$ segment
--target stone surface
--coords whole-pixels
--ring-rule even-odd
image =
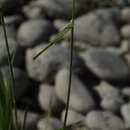
[[[70,61],[69,59],[70,55],[69,50],[65,48],[60,47],[62,46],[56,45],[51,47],[45,52],[34,61],[33,58],[36,54],[44,48],[47,47],[43,44],[38,46],[37,47],[32,49],[28,49],[26,53],[26,65],[28,73],[33,79],[40,81],[48,80],[53,81],[56,73],[59,69],[65,66],[69,67]],[[83,60],[76,54],[74,52],[73,59],[73,71],[79,73],[77,72],[82,72],[82,71],[84,64]]]
[[[29,130],[35,130],[36,128],[37,123],[40,118],[40,115],[36,113],[30,112],[27,113],[26,125],[26,129]],[[23,126],[23,122],[25,114],[25,112],[21,110],[18,110],[17,112],[18,118],[18,122],[20,126]]]
[[[38,125],[37,123],[38,130],[55,130],[60,129],[64,126],[63,125],[58,119],[54,118],[49,118],[51,119],[43,119],[39,120]]]
[[[126,25],[125,25],[121,28],[120,32],[122,36],[126,39],[130,39],[130,25],[128,24]]]
[[[41,7],[42,9],[46,14],[47,15],[50,17],[57,18],[62,18],[66,19],[67,17],[67,19],[71,17],[71,1],[67,0],[66,1],[62,0],[38,0],[31,3],[31,5],[33,5],[35,7]],[[83,10],[84,7],[85,9],[85,5],[86,1],[85,0],[81,0],[81,1],[76,0],[75,3],[76,1],[75,8],[75,14],[77,14]]]
[[[121,109],[121,113],[125,121],[127,127],[130,127],[130,103],[123,105]]]
[[[25,93],[26,95],[26,93],[29,88],[29,80],[27,74],[18,68],[14,67],[13,69],[15,82],[14,91],[16,92],[14,92],[16,99],[20,99],[20,97],[24,95]],[[0,68],[2,72],[5,76],[9,76],[10,72],[9,66],[5,66]]]
[[[129,23],[130,23],[130,8],[128,7],[126,7],[122,9],[121,12],[121,18],[124,22]]]
[[[90,12],[81,16],[76,19],[75,20],[75,39],[79,41],[81,41],[92,44],[92,45],[101,46],[115,45],[119,45],[120,43],[120,38],[118,30],[116,26],[116,20],[118,19],[117,16],[119,15],[119,11],[115,9],[97,9],[97,10]],[[54,24],[59,28],[63,27],[61,25],[64,25],[65,23],[65,22],[60,21],[60,26],[59,25],[59,21],[58,21]]]
[[[23,12],[26,16],[27,17],[30,19],[35,19],[44,18],[45,17],[44,14],[45,16],[44,12],[41,7],[37,6],[34,6],[33,4],[29,4],[25,6],[24,5]]]
[[[36,19],[28,21],[22,23],[18,30],[18,36],[17,36],[19,41],[21,45],[22,46],[27,47],[31,47],[36,45],[40,43],[41,42],[48,40],[49,37],[54,31],[53,25],[47,20],[43,19]]]
[[[101,81],[99,85],[98,83],[98,85],[94,87],[94,90],[98,93],[101,98],[101,99],[113,97],[117,97],[120,96],[120,92],[119,88],[117,88],[113,86],[107,82],[105,81]]]
[[[69,109],[67,119],[67,125],[73,125],[80,122],[83,122],[85,117],[81,114],[73,110]],[[63,123],[65,116],[65,111],[64,109],[61,116],[62,121]]]
[[[13,64],[15,64],[17,66],[21,64],[23,64],[23,60],[24,56],[22,50],[18,44],[19,43],[15,40],[11,38],[8,38],[8,44],[10,52],[10,55],[13,56],[14,56]],[[5,39],[1,39],[0,42],[0,63],[1,67],[3,65],[8,65],[8,57],[7,50],[6,46]]]
[[[72,108],[77,111],[82,112],[87,112],[89,110],[93,109],[95,105],[95,103],[93,97],[92,97],[90,92],[89,91],[85,86],[78,78],[77,76],[73,74],[72,77],[71,87],[70,102],[70,108]],[[67,99],[68,92],[68,88],[67,88],[69,80],[69,70],[65,69],[63,69],[59,71],[56,77],[56,93],[59,98],[62,102],[66,103]]]
[[[88,68],[95,74],[100,78],[103,79],[117,81],[122,80],[120,81],[127,80],[130,73],[128,66],[127,66],[121,58],[114,53],[108,51],[104,49],[93,48],[93,49],[88,50],[84,55],[84,59]]]
[[[100,104],[102,108],[108,111],[115,112],[119,112],[120,108],[124,103],[124,100],[119,96],[115,97],[111,97],[102,99],[101,104]]]
[[[51,107],[51,110],[55,112],[56,111],[59,109],[60,109],[61,102],[60,104],[60,102],[57,98],[55,91],[54,86],[53,86],[46,84],[41,84],[40,87],[38,96],[38,100],[40,105],[43,110],[48,111]]]
[[[125,128],[124,123],[120,118],[113,114],[109,112],[105,111],[100,111],[96,110],[98,111],[94,110],[96,111],[92,111],[87,114],[85,121],[86,125],[91,128],[103,129],[107,128],[112,129],[123,129]]]
[[[128,40],[122,40],[121,44],[120,49],[123,55],[127,54],[128,52],[129,54],[130,48],[130,41]]]
[[[130,100],[130,86],[126,86],[126,87],[121,90],[123,91],[121,91],[124,96],[127,96]]]

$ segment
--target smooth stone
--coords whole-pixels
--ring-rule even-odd
[[[34,48],[30,49],[29,48],[26,52],[26,66],[29,76],[38,81],[44,82],[43,81],[45,80],[50,81],[54,81],[55,75],[59,69],[63,67],[67,67],[68,68],[70,64],[70,59],[69,61],[70,55],[69,50],[58,45],[55,45],[49,48],[46,52],[42,54],[35,60],[33,60],[33,57],[44,48],[47,46],[43,44],[40,45]],[[82,59],[75,53],[74,52],[73,59],[73,71],[76,73],[82,73],[83,71],[83,66],[85,66],[85,65]]]
[[[115,4],[120,7],[125,7],[130,5],[130,0],[114,0]]]
[[[121,28],[120,32],[124,39],[128,39],[129,41],[130,37],[130,25],[128,24],[126,25],[125,25]]]
[[[63,126],[62,122],[59,122],[61,121],[56,118],[52,118],[52,117],[48,119],[43,119],[39,120],[38,125],[37,123],[38,130],[57,130],[63,128]]]
[[[121,90],[123,91],[121,91],[124,96],[127,96],[130,100],[130,86],[126,86],[126,87]]]
[[[126,127],[130,128],[130,103],[124,105],[122,105],[121,112],[122,115],[125,121]]]
[[[14,79],[15,81],[14,92],[16,99],[18,99],[19,100],[23,95],[27,93],[27,91],[29,88],[30,82],[28,77],[26,73],[27,72],[25,72],[18,68],[14,67],[13,66]],[[0,68],[1,72],[2,70],[3,75],[7,77],[8,78],[12,78],[7,76],[10,76],[10,70],[9,66],[4,66]]]
[[[105,9],[97,9],[81,16],[80,16],[75,19],[75,31],[74,36],[77,41],[81,41],[87,43],[85,44],[90,44],[96,46],[101,46],[120,45],[120,39],[119,32],[116,26],[116,21],[118,21],[119,11],[120,10],[114,9],[109,9],[103,8]],[[56,20],[54,23],[54,24],[59,30],[65,26],[62,26],[66,24],[66,22],[62,20]],[[70,37],[70,35],[66,35],[69,37]]]
[[[35,1],[32,1],[31,4],[33,7],[38,7],[40,6],[47,16],[51,17],[52,18],[58,18],[67,19],[71,18],[71,1],[67,0],[66,1],[62,0],[39,0]],[[78,1],[76,0],[75,3],[75,15],[79,14],[79,13],[83,11],[81,10],[84,10],[86,5],[84,4],[86,4],[86,0],[82,0]]]
[[[68,112],[67,120],[66,124],[67,126],[72,125],[74,125],[78,123],[83,122],[85,117],[81,114],[73,110],[69,109]],[[65,114],[66,110],[63,110],[61,116],[62,122],[64,122]]]
[[[101,99],[115,97],[119,97],[120,95],[120,90],[117,88],[113,86],[107,82],[105,81],[101,81],[99,85],[98,83],[98,85],[94,87],[94,89],[98,94],[101,98]]]
[[[111,97],[102,99],[101,103],[100,104],[103,109],[108,111],[115,112],[119,112],[121,107],[124,103],[124,100],[119,96],[117,97]]]
[[[45,16],[44,12],[41,7],[35,6],[30,3],[31,4],[27,4],[25,7],[24,5],[23,12],[26,16],[27,17],[30,19],[38,19],[46,17]]]
[[[56,111],[61,108],[60,107],[61,104],[56,95],[56,94],[54,86],[52,86],[48,84],[42,84],[38,87],[40,88],[39,91],[38,96],[38,100],[40,105],[43,110],[48,111],[50,109],[55,112]]]
[[[126,7],[122,9],[121,12],[121,18],[124,22],[129,23],[130,23],[130,8],[128,7]]]
[[[16,30],[13,25],[7,24],[5,25],[6,29],[6,34],[8,38],[8,41],[12,39],[13,40],[15,40],[16,36]],[[0,36],[1,41],[3,39],[4,41],[5,37],[3,30],[3,28],[4,27],[0,26],[0,33],[1,31]]]
[[[70,98],[69,102],[70,100],[70,108],[74,109],[76,111],[80,112],[85,113],[90,110],[94,108],[95,106],[95,102],[91,94],[85,85],[80,81],[76,75],[72,74],[71,89]],[[67,69],[62,69],[57,73],[56,78],[56,82],[55,80],[56,86],[56,93],[59,99],[66,104],[67,101],[68,89],[69,75],[69,70]]]
[[[122,42],[121,40],[121,45],[120,48],[123,56],[124,55],[126,54],[129,53],[130,49],[130,40],[124,40]]]
[[[21,46],[26,47],[32,47],[40,43],[41,42],[48,40],[50,36],[54,31],[53,25],[52,25],[50,21],[43,19],[33,19],[35,20],[30,20],[22,23],[18,30],[18,34],[17,35],[18,41],[19,41]]]
[[[40,119],[40,115],[36,113],[32,112],[28,111],[30,112],[27,112],[26,125],[26,129],[29,130],[35,130],[37,125],[38,120]],[[23,126],[24,116],[25,118],[25,111],[21,110],[17,110],[18,122],[19,125],[22,126]]]
[[[102,79],[116,81],[127,81],[128,77],[129,77],[130,73],[129,69],[127,65],[119,56],[114,53],[108,51],[104,49],[94,48],[93,49],[89,49],[84,55],[84,59],[87,67],[95,74],[100,78]]]
[[[16,66],[19,66],[23,64],[24,56],[23,49],[19,46],[17,41],[12,38],[8,38],[8,44],[10,52],[10,55],[13,56],[14,59],[12,63]],[[8,56],[7,49],[5,41],[5,39],[1,39],[0,42],[0,66],[7,65],[8,65]]]
[[[86,116],[85,122],[88,127],[92,128],[103,129],[107,128],[111,129],[109,128],[114,129],[123,129],[125,128],[124,123],[119,117],[110,112],[104,111],[97,110],[89,112]]]
[[[128,53],[124,55],[124,58],[129,67],[130,67],[130,53]]]

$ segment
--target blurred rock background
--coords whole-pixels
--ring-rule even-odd
[[[130,0],[76,0],[75,18],[75,32],[74,36],[75,40],[74,45],[73,68],[72,81],[72,88],[71,92],[69,113],[67,121],[68,126],[74,124],[80,121],[80,124],[76,125],[68,129],[75,130],[130,130]],[[15,91],[15,95],[17,102],[19,122],[21,126],[25,109],[28,109],[27,125],[26,130],[55,130],[62,128],[64,116],[67,93],[67,88],[69,73],[69,61],[70,55],[69,51],[70,43],[70,36],[68,33],[63,40],[50,48],[43,54],[39,58],[34,61],[33,56],[43,49],[66,24],[71,18],[71,0],[0,0],[1,11],[2,11],[5,17],[6,28],[9,44],[11,54],[14,55],[14,61]],[[5,75],[9,73],[9,69],[5,44],[4,37],[2,30],[2,25],[0,25],[0,68],[4,73]],[[47,118],[48,111],[51,111],[51,116],[48,120]]]

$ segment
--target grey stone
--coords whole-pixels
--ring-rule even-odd
[[[36,128],[37,123],[40,118],[40,115],[36,113],[30,112],[27,113],[26,124],[26,129],[29,130],[35,130]],[[25,115],[25,111],[21,110],[17,110],[18,122],[18,124],[22,127],[23,127],[23,123]]]
[[[66,1],[62,0],[38,0],[31,3],[31,4],[34,8],[34,6],[37,7],[35,6],[41,7],[46,14],[51,17],[58,18],[69,18],[71,17],[70,13],[71,15],[71,1],[67,0]],[[76,0],[75,3],[76,1],[75,8],[75,14],[79,13],[82,9],[83,10],[84,7],[86,2],[85,0],[81,0],[81,1]]]
[[[120,95],[120,91],[117,87],[117,86],[115,87],[111,85],[105,81],[103,81],[93,89],[99,94],[99,95],[101,98],[101,104],[100,102],[101,107],[105,109],[106,110],[114,112],[118,112],[119,111],[121,106],[124,102],[122,96]]]
[[[14,92],[16,99],[20,99],[20,97],[24,95],[27,91],[29,88],[29,83],[30,85],[29,79],[26,73],[21,70],[21,69],[14,67],[13,66],[14,79],[15,81]],[[9,78],[8,76],[10,76],[9,73],[10,75],[10,71],[9,66],[5,66],[0,68],[1,70],[4,75],[5,76]]]
[[[121,91],[124,96],[127,96],[130,100],[130,86],[126,86],[126,87],[121,90],[123,91]]]
[[[48,40],[49,37],[54,31],[53,25],[47,20],[43,19],[35,19],[33,20],[32,20],[25,22],[22,23],[18,30],[18,34],[17,36],[21,46],[27,47],[31,47],[36,45],[40,43],[41,42]]]
[[[121,44],[120,43],[120,38],[118,30],[116,26],[116,22],[114,21],[118,21],[116,17],[119,15],[119,11],[115,9],[97,9],[97,10],[90,12],[81,16],[76,19],[75,20],[75,38],[76,40],[85,42],[93,45],[100,46],[117,45]],[[60,27],[59,25],[59,21],[55,22],[55,24],[57,28],[61,28],[65,23],[64,21],[60,21]]]
[[[130,25],[128,24],[126,25],[125,25],[121,28],[120,32],[122,36],[126,39],[130,39]]]
[[[6,23],[5,28],[6,26],[6,33],[9,40],[8,41],[12,39],[13,40],[15,40],[16,36],[16,31],[14,27],[15,26],[9,25],[12,23],[8,24],[10,23]],[[3,39],[4,41],[5,37],[3,30],[3,26],[1,24],[0,29],[0,33],[1,31],[0,35],[0,39]],[[6,20],[6,22],[7,22],[7,21]]]
[[[44,18],[45,17],[44,14],[45,16],[43,9],[41,7],[37,6],[35,6],[30,3],[31,4],[29,4],[25,6],[24,5],[23,11],[26,16],[30,19],[35,19],[38,18],[36,19],[40,18]]]
[[[110,112],[104,111],[94,110],[96,111],[92,111],[87,114],[85,121],[86,125],[91,128],[103,129],[107,128],[112,129],[123,129],[125,128],[124,123],[119,117],[115,115]]]
[[[51,110],[55,112],[56,111],[58,111],[56,110],[61,108],[59,108],[61,103],[60,102],[57,98],[55,91],[55,90],[54,86],[53,86],[46,84],[41,84],[40,87],[38,96],[38,100],[40,105],[43,110],[48,111],[51,107]]]
[[[50,118],[48,119],[43,119],[39,120],[38,125],[37,123],[38,130],[54,130],[61,129],[63,126],[62,122],[59,122],[61,121],[56,118]]]
[[[43,80],[53,81],[56,73],[60,68],[65,67],[63,66],[69,67],[70,61],[69,59],[70,55],[69,50],[62,47],[58,45],[53,46],[51,47],[45,52],[34,61],[33,58],[36,54],[44,48],[47,46],[42,44],[32,49],[28,49],[26,53],[26,66],[29,76],[39,81],[45,81]],[[83,69],[84,63],[82,59],[76,54],[74,52],[73,59],[73,71],[79,73],[77,72],[81,72]]]
[[[130,5],[130,0],[114,0],[115,4],[121,7],[125,7],[129,5]]]
[[[121,43],[120,49],[123,55],[127,54],[128,52],[129,54],[130,48],[130,41],[128,40],[122,40]]]
[[[130,8],[128,7],[126,7],[122,9],[121,12],[121,18],[124,22],[129,23],[130,23]]]
[[[116,88],[108,83],[109,82],[103,81],[101,81],[99,85],[95,86],[94,90],[98,93],[101,98],[101,99],[113,97],[117,97],[120,96],[120,90],[117,88]]]
[[[68,112],[67,120],[66,124],[67,126],[71,125],[75,125],[77,123],[83,122],[85,117],[81,114],[73,110],[69,109]],[[66,110],[63,110],[61,117],[63,123],[65,116],[65,114]]]
[[[71,85],[70,102],[70,108],[71,108],[79,112],[83,112],[84,113],[88,111],[89,110],[93,109],[95,105],[95,102],[91,94],[87,88],[85,86],[78,78],[77,76],[73,74],[72,77]],[[68,89],[67,85],[68,87],[69,77],[69,70],[67,69],[63,69],[59,71],[56,77],[56,93],[58,97],[61,101],[65,103],[67,102]]]
[[[123,99],[119,96],[118,97],[114,97],[104,98],[101,102],[101,107],[106,110],[109,111],[113,112],[117,112],[121,109],[120,108],[124,103]]]
[[[121,109],[121,113],[125,121],[126,125],[126,127],[129,127],[130,129],[130,103],[123,105]]]
[[[21,56],[20,52],[21,54],[21,50],[19,50],[20,48],[18,44],[14,39],[10,38],[8,38],[8,44],[10,52],[10,55],[13,56],[14,54],[14,62],[13,63],[18,65],[19,64],[20,64],[22,60],[23,62],[22,58],[24,56]],[[0,42],[0,65],[8,65],[8,55],[6,46],[5,39],[1,39]],[[19,60],[18,58],[19,56]]]
[[[127,80],[130,73],[129,69],[127,65],[121,58],[114,53],[108,51],[104,49],[93,48],[93,49],[88,50],[85,55],[84,58],[85,61],[88,68],[95,74],[99,77],[99,78],[108,80],[119,81],[119,80],[123,81]]]

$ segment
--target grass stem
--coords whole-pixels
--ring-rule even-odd
[[[74,44],[73,46],[74,42],[74,21],[75,17],[74,13],[75,9],[75,0],[72,0],[72,25],[73,25],[71,29],[71,38],[70,45],[71,43],[70,50],[70,69],[69,76],[68,91],[67,100],[66,109],[64,121],[64,130],[66,129],[67,118],[68,116],[69,105],[71,90],[71,85],[72,75],[73,61],[73,52]]]
[[[12,63],[11,56],[9,48],[8,40],[6,30],[5,22],[4,21],[4,17],[2,13],[1,14],[1,21],[3,29],[3,30],[5,41],[7,52],[9,65],[11,78],[13,79],[11,79],[12,83],[12,87],[13,86],[11,90],[12,90],[11,94],[12,94],[13,101],[12,101],[14,109],[15,123],[16,130],[19,130],[17,129],[18,127],[18,122],[17,113],[15,100],[14,91],[15,85],[15,81],[13,71],[13,67]]]

